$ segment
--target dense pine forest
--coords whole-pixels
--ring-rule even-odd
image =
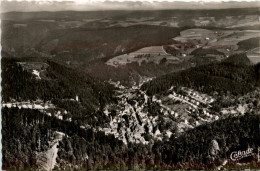
[[[26,70],[18,63],[20,60],[4,58],[2,60],[2,100],[7,103],[13,99],[17,101],[34,101],[41,98],[44,102],[49,101],[61,108],[63,108],[71,112],[72,120],[81,123],[87,122],[91,125],[102,124],[105,116],[101,111],[105,105],[114,101],[113,95],[114,87],[109,84],[96,80],[90,76],[81,74],[78,72],[51,61],[46,61],[49,67],[45,70],[43,79],[36,79],[31,73]],[[80,103],[73,102],[69,99],[74,99],[78,96]],[[90,117],[88,117],[98,112],[97,119]]]
[[[230,154],[233,151],[250,147],[255,149],[260,142],[259,131],[259,125],[260,119],[259,115],[250,115],[234,118],[231,117],[224,120],[217,121],[211,124],[200,126],[184,134],[176,139],[173,136],[169,142],[165,142],[157,141],[152,145],[133,144],[131,143],[126,146],[123,142],[118,140],[112,135],[106,135],[102,132],[96,132],[91,129],[86,130],[71,122],[62,121],[45,115],[36,110],[12,108],[2,108],[3,125],[2,134],[5,138],[2,140],[3,146],[3,169],[10,169],[14,170],[21,169],[28,169],[32,170],[36,169],[35,160],[35,154],[49,147],[48,140],[53,138],[53,131],[63,131],[66,135],[60,143],[57,162],[65,170],[70,162],[73,166],[69,168],[96,169],[121,169],[180,169],[184,168],[197,169],[213,169],[224,161]],[[256,158],[252,157],[246,160],[251,160],[251,168],[258,168],[260,164],[256,162]],[[217,144],[218,148],[214,147],[214,143]]]
[[[220,94],[227,94],[228,92],[236,96],[245,94],[255,89],[256,86],[259,86],[259,65],[251,66],[249,60],[245,54],[238,54],[230,57],[223,61],[223,62],[200,66],[176,73],[167,74],[163,76],[157,78],[143,85],[142,89],[147,91],[148,94],[151,95],[162,92],[168,90],[172,86],[183,87],[190,87],[196,90],[207,93],[212,95],[216,93]]]
[[[19,62],[24,62],[13,58],[2,58],[2,76],[3,80],[2,83],[2,87],[3,91],[2,96],[3,101],[8,101],[12,98],[19,100],[35,100],[38,98],[45,100],[50,100],[54,98],[64,99],[75,98],[76,95],[80,95],[81,101],[88,103],[98,104],[99,98],[103,101],[109,101],[112,97],[113,92],[113,88],[108,84],[96,80],[90,76],[83,74],[51,61],[46,61],[49,67],[46,69],[44,78],[39,80],[35,79],[30,73],[19,64]],[[99,94],[100,91],[104,94]]]

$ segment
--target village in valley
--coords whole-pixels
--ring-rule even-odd
[[[254,104],[259,107],[259,102],[258,97],[260,97],[259,91],[255,91],[250,93],[244,97],[239,97],[239,104],[226,108],[222,108],[219,113],[213,110],[212,106],[216,100],[215,97],[194,90],[190,88],[184,87],[179,88],[172,86],[169,90],[162,94],[158,95],[149,96],[143,91],[141,89],[142,84],[153,79],[151,78],[142,78],[139,85],[135,84],[131,87],[124,86],[118,82],[109,81],[109,83],[115,86],[119,90],[116,90],[116,94],[118,101],[117,105],[113,104],[105,106],[104,113],[111,120],[105,126],[92,129],[96,131],[103,131],[107,134],[111,134],[122,141],[126,144],[131,143],[129,142],[147,144],[152,141],[156,140],[165,141],[172,137],[176,138],[184,132],[203,124],[213,122],[227,117],[231,114],[235,116],[244,115],[245,113],[253,110]],[[10,108],[15,107],[26,109],[36,109],[49,116],[54,116],[58,119],[72,121],[70,112],[56,106],[50,101],[44,101],[40,99],[27,101],[17,101],[12,98],[10,102],[2,102],[2,106]],[[48,65],[44,63],[38,63],[34,65],[36,63],[17,63],[34,75],[35,79],[46,79],[45,75]],[[78,94],[76,97],[71,99],[63,99],[80,103]],[[79,127],[86,129],[91,128],[89,124],[84,124]]]
[[[172,136],[175,138],[182,134],[181,133],[194,128],[200,125],[216,121],[220,119],[224,119],[230,115],[224,112],[231,109],[222,108],[222,112],[215,112],[212,108],[212,104],[214,103],[215,99],[207,94],[196,91],[189,88],[183,87],[177,91],[174,91],[174,87],[172,87],[163,95],[157,97],[155,96],[150,97],[146,95],[146,93],[140,90],[140,86],[135,86],[128,88],[120,84],[120,82],[110,82],[118,87],[117,96],[119,101],[117,106],[113,105],[108,105],[103,113],[110,117],[110,121],[106,126],[98,129],[103,131],[107,134],[111,134],[120,139],[126,144],[130,142],[135,143],[141,143],[146,144],[152,140],[159,140],[167,141]],[[246,113],[240,111],[240,105],[237,107],[233,107],[233,114],[242,115]],[[152,108],[156,114],[154,116],[150,114],[152,112],[147,109],[153,105],[159,108]]]
[[[246,168],[255,169],[260,168],[256,153],[260,140],[259,136],[260,106],[260,15],[258,7],[247,7],[255,3],[218,2],[208,5],[208,9],[201,9],[207,2],[175,2],[120,2],[117,7],[124,6],[123,10],[114,10],[103,8],[107,5],[118,3],[100,2],[103,10],[86,10],[42,11],[26,12],[29,8],[1,13],[2,45],[1,53],[2,121],[3,170],[175,170],[238,170]],[[254,155],[233,162],[229,157],[234,151],[245,151],[247,147],[254,150]],[[82,4],[71,5],[80,9],[88,8]],[[6,2],[11,7],[12,3],[19,6],[20,2]],[[180,8],[167,8],[172,3]],[[62,3],[56,2],[60,5],[72,4],[75,2]],[[149,8],[138,8],[149,3]],[[192,8],[183,9],[188,3]],[[46,3],[32,3],[40,6]],[[160,9],[161,5],[168,9]],[[90,7],[95,6],[92,1]]]

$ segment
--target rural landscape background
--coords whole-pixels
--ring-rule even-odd
[[[196,8],[190,9],[192,4],[180,5],[174,9],[139,9],[133,4],[126,10],[122,4],[118,10],[112,8],[104,10],[102,6],[97,7],[98,10],[78,10],[63,8],[55,12],[54,8],[39,10],[41,5],[32,2],[26,9],[33,9],[25,11],[21,2],[2,2],[5,9],[1,14],[1,47],[2,107],[1,111],[2,121],[2,169],[7,170],[120,170],[157,170],[192,169],[199,170],[222,169],[259,169],[260,125],[260,6],[245,2],[236,8],[231,8],[230,4],[223,8],[207,4],[202,8],[195,3]],[[234,152],[247,151],[253,149],[252,153],[234,159]]]

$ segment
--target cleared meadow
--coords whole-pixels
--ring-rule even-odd
[[[143,48],[131,53],[118,56],[111,59],[106,62],[107,65],[115,66],[116,67],[119,65],[125,65],[129,63],[137,62],[139,65],[143,62],[153,62],[159,64],[161,60],[165,58],[166,59],[170,61],[173,61],[178,62],[179,60],[179,58],[175,57],[170,54],[166,53],[162,46],[149,46],[151,47],[147,47]]]
[[[194,56],[190,53],[199,48],[206,49],[213,49],[223,53],[226,57],[230,56],[230,55],[243,52],[244,50],[239,48],[238,43],[245,40],[252,38],[259,37],[260,31],[256,30],[246,30],[242,31],[238,30],[219,30],[197,29],[189,29],[181,32],[180,31],[180,35],[172,39],[176,42],[173,44],[168,46],[175,48],[179,52],[178,55],[173,55],[165,51],[164,46],[154,46],[146,47],[130,53],[117,56],[107,61],[106,64],[112,66],[117,67],[121,65],[125,65],[130,63],[137,62],[140,66],[142,62],[153,62],[159,64],[162,59],[166,58],[168,63],[177,63],[181,62],[183,57],[185,58]],[[248,56],[253,63],[259,62],[259,50],[256,50],[248,52]],[[219,54],[207,54],[206,57],[214,57],[218,58]]]
[[[247,56],[253,64],[256,64],[260,62],[260,47],[253,49],[248,52],[247,51]]]

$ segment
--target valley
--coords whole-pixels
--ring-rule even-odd
[[[140,89],[141,85],[128,88],[115,83],[115,85],[121,88],[117,92],[119,100],[119,104],[115,107],[114,105],[106,107],[105,114],[110,115],[111,120],[108,124],[109,127],[104,126],[101,130],[108,134],[113,134],[120,139],[126,144],[129,142],[147,144],[154,140],[167,141],[172,135],[175,137],[186,130],[191,129],[202,124],[218,120],[220,115],[214,114],[213,115],[209,114],[209,110],[210,104],[207,108],[208,103],[212,103],[213,99],[205,102],[202,100],[205,95],[201,95],[191,90],[186,91],[193,95],[186,96],[181,93],[176,93],[171,89],[168,96],[164,95],[158,99],[154,96],[151,97],[147,96],[145,92]],[[202,108],[202,104],[207,105]]]
[[[66,11],[9,12],[2,13],[1,90],[2,137],[2,169],[7,170],[152,170],[209,170],[230,169],[239,170],[244,167],[252,169],[260,168],[256,153],[260,143],[259,129],[260,117],[260,53],[259,8],[250,8],[213,9],[139,10]],[[229,159],[233,151],[243,151],[249,148],[253,149],[253,155],[236,161]]]

